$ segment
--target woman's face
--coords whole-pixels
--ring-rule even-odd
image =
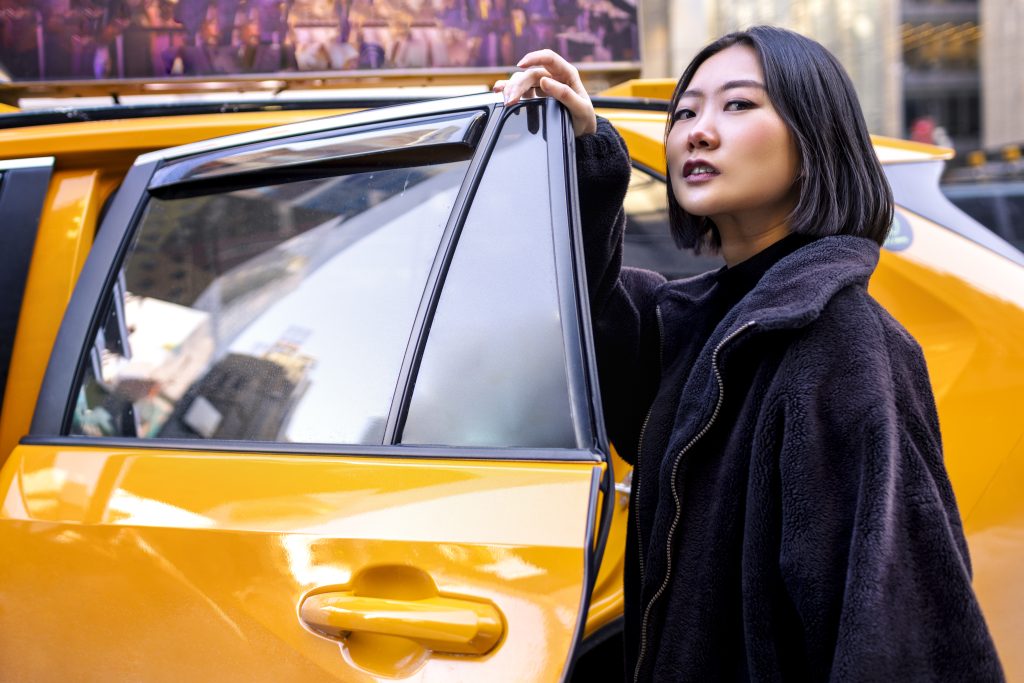
[[[792,135],[768,98],[761,66],[756,51],[747,45],[733,45],[707,59],[697,70],[678,103],[667,140],[666,154],[675,200],[690,214],[712,218],[719,228],[723,241],[730,238],[733,226],[756,231],[777,227],[785,223],[798,198],[799,155]]]

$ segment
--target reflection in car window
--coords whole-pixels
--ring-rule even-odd
[[[982,224],[1024,252],[1024,180],[1008,180],[1006,181],[982,181],[967,183],[945,184],[941,186],[942,191],[956,206]]]
[[[681,250],[676,246],[669,228],[666,183],[640,169],[634,167],[624,205],[627,216],[627,226],[624,241],[623,265],[656,271],[671,279],[683,278],[720,268],[725,262],[717,254],[697,254],[690,250]]]
[[[81,382],[72,434],[363,444],[380,443],[411,326],[443,231],[469,161],[410,168],[399,168],[180,199],[150,200],[111,296],[110,312],[94,343],[91,367]]]
[[[466,446],[573,448],[577,446],[570,406],[556,279],[547,166],[547,144],[539,130],[540,106],[521,107],[507,118],[474,200],[446,278],[425,349],[402,436],[402,443]],[[517,197],[530,199],[516,202],[512,211],[509,202]],[[557,228],[568,230],[563,221]]]

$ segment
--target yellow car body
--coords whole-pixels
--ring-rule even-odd
[[[0,543],[0,677],[6,680],[460,680],[562,680],[579,653],[611,643],[620,624],[629,468],[614,456],[611,463],[619,491],[609,498],[602,531],[600,482],[609,465],[599,455],[533,459],[489,456],[402,458],[401,450],[297,453],[261,444],[186,448],[157,442],[115,443],[58,435],[51,439],[28,436],[39,413],[38,397],[65,313],[97,234],[101,213],[137,157],[165,148],[338,114],[337,108],[114,119],[0,129],[0,170],[10,160],[54,157],[18,318],[0,421]],[[919,340],[927,357],[938,404],[946,457],[972,553],[976,589],[1010,680],[1024,680],[1024,657],[1014,645],[1024,636],[1024,456],[1024,266],[917,213],[899,208],[912,239],[883,255],[871,291]],[[620,129],[639,168],[664,174],[664,114],[609,102],[599,111]],[[941,163],[949,151],[877,137],[874,145],[884,165]],[[645,92],[636,84],[612,96],[664,97],[664,84]],[[602,534],[607,540],[597,576],[590,562]]]

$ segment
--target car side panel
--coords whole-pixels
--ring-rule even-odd
[[[2,679],[39,681],[182,680],[265,681],[410,679],[415,680],[559,681],[581,609],[589,525],[593,525],[596,463],[510,462],[188,452],[19,445],[0,476],[0,541],[7,550],[0,568],[0,672]],[[483,656],[425,654],[393,638],[359,633],[342,644],[309,630],[298,617],[298,606],[311,591],[349,588],[371,575],[382,592],[401,593],[414,583],[433,583],[438,594],[492,604],[503,617],[503,636],[495,648]]]
[[[1021,396],[1024,391],[1024,269],[977,244],[909,212],[904,212],[912,233],[910,247],[897,252],[884,251],[868,290],[900,321],[923,347],[939,412],[947,467],[968,532],[972,531],[972,512],[1001,464],[1024,433],[1020,415]]]

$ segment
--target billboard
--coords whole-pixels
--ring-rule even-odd
[[[558,50],[574,62],[640,62],[636,0],[0,0],[0,82],[127,79],[167,80],[182,76],[332,72],[387,69],[458,69],[513,66],[524,53],[546,46]]]

